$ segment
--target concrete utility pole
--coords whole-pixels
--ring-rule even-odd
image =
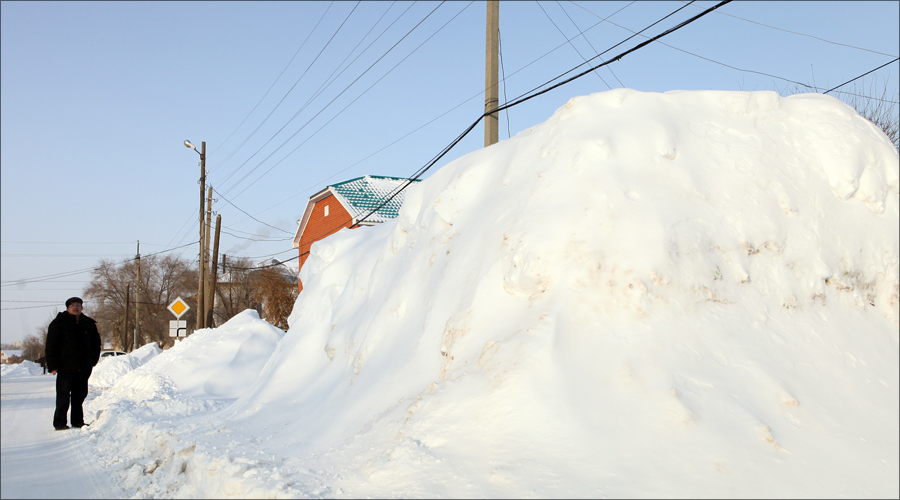
[[[216,225],[212,257],[212,261],[210,273],[210,281],[209,294],[207,300],[207,318],[206,323],[208,327],[214,327],[215,325],[213,313],[214,309],[216,292],[218,259],[219,242],[221,222],[221,215],[217,213],[216,220]]]
[[[206,150],[205,141],[201,142],[200,161],[200,198],[199,221],[200,244],[198,274],[197,307],[196,313],[197,317],[195,329],[200,329],[204,328],[205,315],[204,308],[205,304],[204,295],[205,272],[206,262],[204,250],[204,237],[206,232],[204,223],[205,181],[205,160]],[[197,149],[188,141],[184,141],[186,146],[195,150]]]
[[[485,85],[485,112],[498,108],[499,102],[498,94],[499,80],[499,0],[487,0],[486,31],[486,62]],[[494,113],[485,117],[484,125],[485,138],[483,144],[487,147],[498,142],[498,130],[499,125],[498,114]]]
[[[141,283],[141,262],[139,248],[139,240],[137,243],[137,253],[136,257],[137,263],[137,285],[136,289],[135,314],[136,321],[134,338],[133,343],[133,350],[138,349],[138,338],[140,335],[140,300],[141,296],[140,293],[142,288]]]

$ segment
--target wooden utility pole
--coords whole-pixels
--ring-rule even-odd
[[[139,240],[137,243],[137,253],[136,257],[137,263],[137,285],[136,289],[135,314],[135,331],[133,343],[133,350],[138,349],[138,338],[140,335],[140,305],[141,297],[140,293],[142,288],[141,283],[141,262],[139,248]]]
[[[127,284],[126,289],[126,296],[125,319],[125,323],[123,329],[123,342],[122,346],[123,350],[128,351],[128,342],[129,338],[128,329],[129,323],[130,301],[130,284]]]
[[[204,308],[205,304],[204,295],[205,272],[206,262],[204,248],[204,237],[206,233],[205,229],[204,218],[205,174],[205,158],[206,150],[205,141],[201,142],[200,163],[200,210],[199,219],[200,245],[198,275],[197,308],[197,317],[195,329],[200,329],[204,328],[205,313]]]
[[[485,85],[485,112],[495,109],[499,106],[498,92],[499,82],[499,0],[487,0],[486,30],[486,62]],[[498,112],[484,117],[484,146],[487,147],[498,142]]]
[[[215,325],[213,313],[214,309],[216,293],[218,257],[220,231],[221,223],[221,215],[217,213],[212,259],[212,263],[210,273],[210,280],[209,295],[207,299],[207,318],[206,323],[208,327],[214,327]]]

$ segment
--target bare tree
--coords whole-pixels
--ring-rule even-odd
[[[135,316],[134,309],[137,298],[136,261],[132,260],[121,263],[103,259],[92,274],[92,279],[83,293],[90,306],[90,316],[97,321],[102,338],[116,349],[129,350],[133,345],[133,337]],[[163,347],[168,341],[168,321],[173,318],[167,307],[178,295],[186,300],[195,293],[198,272],[189,262],[172,255],[162,256],[152,255],[141,258],[141,279],[140,306],[141,338],[137,342],[139,346],[154,341]],[[195,318],[194,309],[181,318],[192,322]],[[130,304],[130,310],[127,315],[128,321],[126,325],[126,303]],[[130,286],[130,298],[126,298]]]
[[[31,334],[27,335],[23,341],[24,345],[22,356],[25,359],[31,361],[36,361],[44,355],[44,347],[46,340],[46,328],[45,328],[42,335],[38,334],[39,335]]]
[[[840,95],[841,100],[856,109],[858,113],[882,130],[893,143],[895,148],[900,149],[900,143],[898,133],[897,102],[898,96],[895,89],[894,95],[888,95],[887,79],[883,82],[882,91],[878,92],[877,80],[873,79],[870,83],[869,88],[865,89],[861,83],[858,88],[855,82],[849,91]]]
[[[252,273],[252,280],[261,300],[265,319],[276,327],[287,330],[289,326],[287,320],[298,294],[296,273],[282,265],[276,265],[261,268]]]
[[[269,261],[256,265],[246,258],[227,259],[223,267],[222,278],[217,287],[217,297],[214,313],[220,325],[235,315],[247,309],[256,309],[262,318],[281,329],[288,329],[287,320],[297,296],[297,279],[296,272],[277,261]]]
[[[864,118],[868,120],[883,131],[896,148],[900,151],[900,135],[898,131],[900,123],[900,115],[898,115],[898,95],[896,87],[892,89],[893,94],[889,93],[889,79],[882,79],[880,92],[877,78],[872,78],[867,87],[864,80],[855,81],[850,87],[842,87],[830,93],[852,107]],[[782,89],[774,88],[781,96],[786,96],[803,93],[808,93],[816,86],[808,87],[802,87],[796,84],[792,86],[786,86]]]
[[[57,313],[49,313],[47,318],[43,323],[36,327],[34,333],[26,336],[22,342],[23,358],[31,361],[35,361],[44,356],[44,352],[48,330],[50,323],[57,317]]]
[[[252,262],[245,257],[223,259],[222,265],[216,290],[216,297],[214,311],[215,323],[220,325],[244,310],[256,308],[256,293],[250,278],[250,272],[253,268]]]

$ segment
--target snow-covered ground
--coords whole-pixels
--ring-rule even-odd
[[[56,432],[51,425],[55,404],[55,375],[41,375],[42,371],[38,366],[38,373],[33,375],[22,370],[10,371],[4,370],[0,382],[0,421],[0,496],[4,499],[32,498],[37,499],[68,498],[123,498],[134,493],[122,487],[122,483],[99,466],[99,459],[86,428]]]
[[[110,482],[135,497],[899,497],[900,470],[900,310],[900,164],[896,150],[881,132],[835,98],[812,94],[782,98],[771,92],[694,92],[644,93],[622,89],[572,99],[543,124],[453,162],[408,190],[399,218],[376,227],[342,231],[315,245],[300,275],[304,285],[285,334],[247,311],[218,328],[200,331],[166,352],[144,358],[103,361],[95,370],[85,415],[94,424],[65,439],[84,439]],[[11,438],[6,431],[7,384],[20,379],[3,376],[4,463]]]

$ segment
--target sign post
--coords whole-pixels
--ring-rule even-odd
[[[175,319],[177,320],[170,320],[169,337],[186,337],[187,335],[186,320]],[[179,318],[190,309],[190,306],[182,300],[180,296],[167,307],[173,314],[177,318]]]

